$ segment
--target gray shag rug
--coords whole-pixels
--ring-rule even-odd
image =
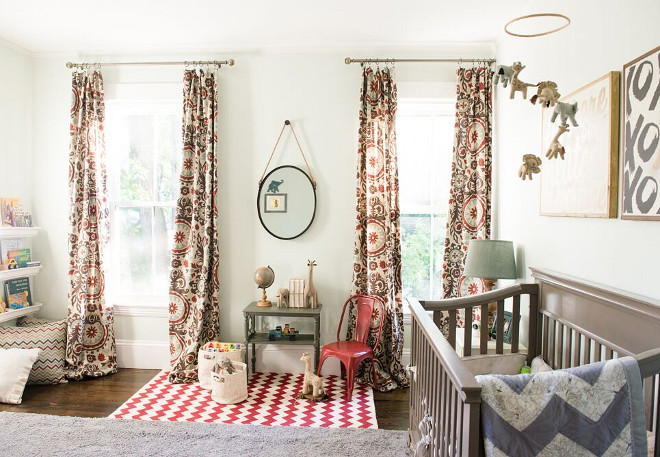
[[[413,453],[407,448],[407,432],[403,431],[335,428],[279,427],[181,422],[167,422],[85,418],[22,413],[0,412],[0,456],[24,457],[47,456],[88,456],[92,455],[147,456],[258,456],[262,457],[281,456],[293,457],[332,456],[370,457],[375,456],[409,456]]]

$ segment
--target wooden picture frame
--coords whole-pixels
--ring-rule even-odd
[[[660,58],[660,46],[623,65],[623,147],[623,154],[621,172],[622,177],[621,218],[636,220],[660,220]]]
[[[269,213],[287,213],[287,193],[267,193],[265,195],[264,212]]]
[[[578,108],[575,117],[579,126],[575,127],[569,122],[569,130],[559,137],[559,141],[565,149],[565,158],[549,159],[546,154],[561,122],[560,116],[552,123],[553,108],[546,108],[542,110],[542,158],[540,214],[544,216],[557,216],[607,218],[616,218],[618,198],[619,118],[619,88],[620,72],[612,71],[583,87],[561,98],[561,102],[578,103]]]

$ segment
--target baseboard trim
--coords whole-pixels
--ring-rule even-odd
[[[128,340],[116,339],[116,345],[118,366],[121,368],[162,369],[169,368],[169,341],[139,340]]]

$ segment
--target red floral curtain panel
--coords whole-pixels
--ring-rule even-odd
[[[74,72],[72,76],[72,98],[70,131],[71,137],[69,161],[70,218],[69,247],[70,264],[69,271],[70,286],[67,325],[67,345],[66,349],[67,377],[74,379],[103,376],[117,371],[112,307],[106,307],[104,296],[103,249],[109,235],[109,215],[105,161],[105,148],[103,124],[105,112],[102,73],[95,72]]]
[[[471,239],[489,239],[491,220],[491,188],[492,136],[491,132],[492,116],[492,70],[486,67],[468,69],[460,67],[457,71],[457,92],[455,132],[449,206],[443,265],[443,298],[450,298],[484,292],[483,281],[479,278],[469,278],[463,276],[464,263],[468,244]]]
[[[218,338],[220,331],[218,293],[218,264],[219,260],[216,198],[217,194],[217,159],[216,155],[217,85],[215,73],[187,69],[184,74],[183,157],[180,179],[180,192],[176,210],[170,277],[169,312],[171,370],[169,378],[172,383],[197,382],[197,355],[201,346]]]
[[[357,180],[357,213],[354,255],[353,289],[355,293],[369,294],[380,297],[386,305],[385,316],[372,316],[372,327],[376,328],[380,319],[384,319],[382,334],[379,345],[375,349],[374,363],[379,390],[386,391],[401,387],[406,387],[409,383],[401,363],[404,330],[403,323],[401,289],[401,249],[399,223],[398,180],[395,129],[395,117],[397,102],[396,86],[389,69],[375,69],[364,67],[361,96]],[[357,376],[359,382],[374,385],[368,363],[363,363]],[[348,339],[352,337],[356,316],[352,311],[349,316]]]

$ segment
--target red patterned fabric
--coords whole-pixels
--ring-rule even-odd
[[[491,171],[492,153],[491,149],[492,135],[491,131],[492,115],[492,69],[485,67],[464,69],[460,67],[457,71],[457,92],[455,134],[453,152],[452,174],[443,265],[443,299],[480,293],[484,291],[483,281],[479,278],[469,278],[462,275],[468,243],[472,239],[489,239],[491,220]]]
[[[202,71],[186,70],[184,75],[183,158],[180,179],[180,190],[176,211],[170,275],[169,308],[169,324],[171,367],[170,380],[177,383],[197,381],[197,355],[201,346],[210,341],[217,340],[220,332],[217,271],[219,258],[216,197],[217,193],[217,159],[216,154],[217,86],[215,74]]]
[[[102,74],[98,71],[90,72],[73,72],[72,78],[71,137],[69,161],[70,222],[69,243],[69,276],[70,282],[67,324],[67,346],[66,351],[67,377],[74,379],[86,377],[96,377],[116,372],[116,355],[112,307],[106,307],[104,296],[103,249],[109,233],[109,211],[107,197],[104,132],[103,125],[105,110]]]
[[[211,400],[211,391],[203,389],[199,384],[173,384],[168,381],[168,373],[164,370],[112,414],[110,418],[162,421],[179,421],[225,423],[249,425],[316,427],[339,428],[377,428],[372,389],[366,386],[356,386],[350,401],[345,400],[345,384],[337,375],[324,376],[324,385],[328,399],[317,403],[296,398],[302,389],[304,374],[254,373],[248,382],[248,400],[229,406]]]
[[[356,378],[359,382],[377,386],[379,390],[385,391],[408,386],[409,382],[401,363],[404,337],[401,292],[401,248],[399,224],[400,213],[395,130],[395,117],[397,102],[397,89],[389,69],[375,69],[364,67],[361,99],[357,178],[357,209],[354,252],[353,293],[375,295],[382,299],[386,307],[385,315],[373,316],[372,328],[377,329],[379,320],[384,319],[380,343],[374,350],[374,360],[377,384],[371,379],[370,362],[362,363]],[[352,338],[356,317],[352,309],[349,315],[348,339]]]

